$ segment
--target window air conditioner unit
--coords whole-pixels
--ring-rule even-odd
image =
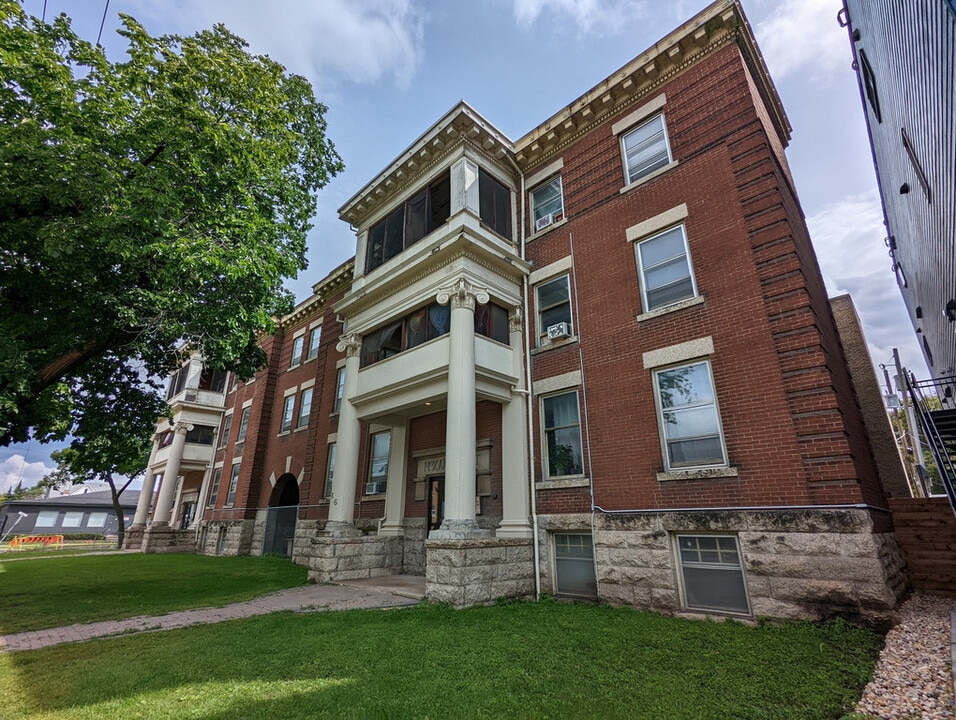
[[[554,221],[554,214],[547,214],[536,220],[535,225],[535,231],[537,232],[551,225]]]
[[[554,340],[562,338],[567,338],[571,336],[570,326],[566,321],[549,326],[547,329],[547,335],[549,340]]]
[[[378,481],[376,482],[370,482],[365,484],[365,490],[364,494],[368,495],[378,494],[386,491],[386,482],[382,481]]]

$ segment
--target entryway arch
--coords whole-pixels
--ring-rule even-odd
[[[292,548],[298,514],[298,506],[300,497],[297,478],[290,473],[285,473],[277,479],[269,500],[269,506],[266,512],[266,518],[263,539],[262,554],[274,554],[290,557],[292,553]]]

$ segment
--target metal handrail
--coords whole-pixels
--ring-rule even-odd
[[[917,414],[918,423],[927,441],[941,477],[952,510],[956,515],[956,468],[932,417],[927,401],[927,391],[932,390],[934,396],[941,397],[945,395],[935,391],[956,385],[956,375],[932,380],[917,381],[910,373],[903,372],[906,388]]]

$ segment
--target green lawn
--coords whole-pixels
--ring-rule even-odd
[[[0,656],[0,717],[84,719],[244,718],[600,718],[721,720],[750,718],[764,720],[841,718],[858,698],[873,669],[880,642],[878,635],[846,625],[787,624],[758,626],[668,618],[626,609],[542,602],[456,610],[425,604],[408,609],[307,614],[284,613],[215,625],[124,637]]]
[[[281,558],[219,557],[179,554],[117,554],[103,555],[46,557],[42,559],[5,561],[0,556],[0,635],[78,623],[164,613],[176,610],[206,606],[216,606],[245,600],[280,589],[306,584],[306,569]]]

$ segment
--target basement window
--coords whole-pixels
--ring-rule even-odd
[[[554,533],[555,590],[556,594],[594,599],[597,595],[592,539],[589,534],[567,533]]]
[[[736,537],[727,535],[678,535],[677,540],[684,604],[686,609],[723,612],[750,615],[750,610],[741,560]]]

